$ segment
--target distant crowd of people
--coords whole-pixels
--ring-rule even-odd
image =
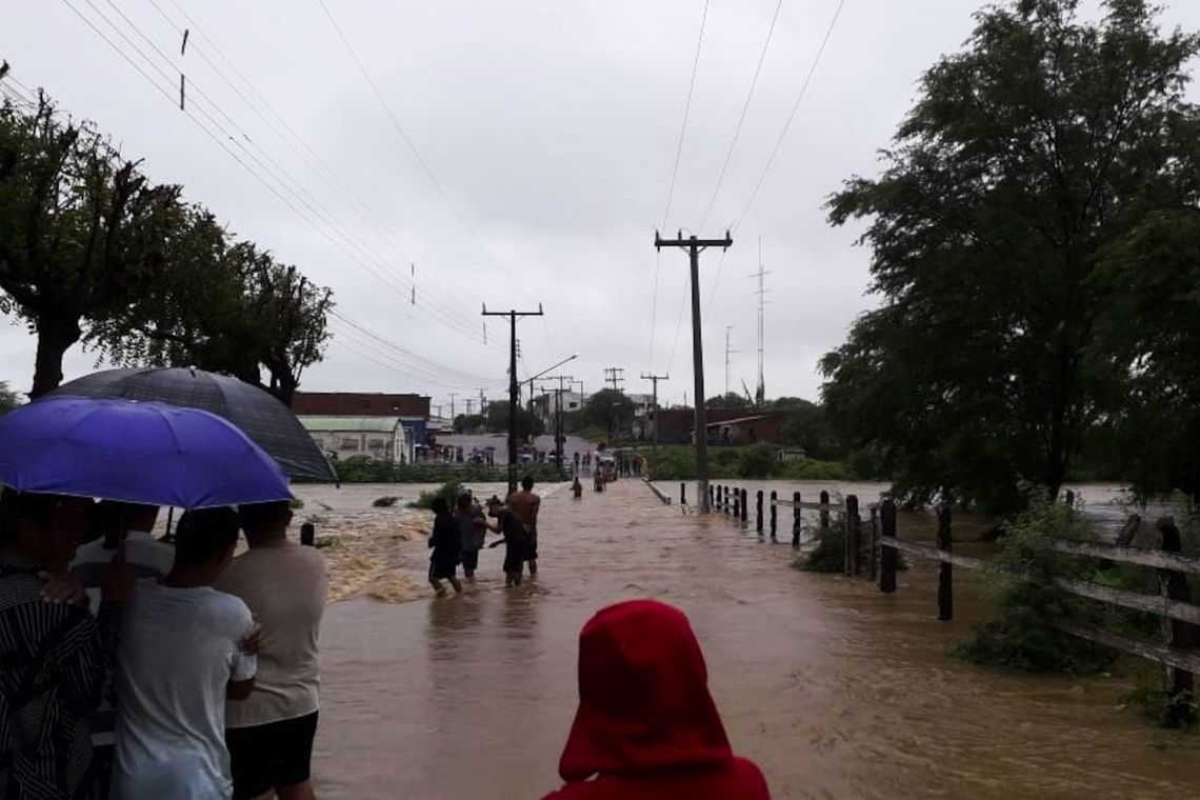
[[[310,762],[318,715],[318,632],[328,590],[325,557],[286,538],[293,512],[287,502],[188,511],[180,518],[173,545],[153,538],[157,507],[4,490],[0,505],[0,702],[0,798],[31,799],[198,800],[202,798],[256,798],[273,791],[280,800],[311,799]],[[234,559],[240,529],[250,549]]]

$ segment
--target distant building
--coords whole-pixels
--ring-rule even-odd
[[[778,444],[782,437],[782,430],[788,419],[788,415],[784,413],[751,414],[731,419],[708,422],[708,440],[710,444],[725,445],[748,445],[762,443]]]
[[[297,392],[293,398],[292,411],[298,416],[363,418],[368,417],[399,418],[404,428],[405,439],[413,445],[424,445],[428,443],[428,423],[430,416],[430,397],[416,394],[333,392],[326,393],[308,392]]]
[[[694,442],[695,411],[692,407],[660,409],[656,416],[656,422],[659,427],[659,441],[663,443],[683,444]],[[707,419],[710,429],[713,424],[744,417],[754,412],[749,408],[707,408]],[[651,437],[653,432],[653,427],[651,427]]]
[[[412,463],[415,455],[415,444],[406,434],[402,419],[398,417],[385,417],[317,416],[299,415],[300,421],[321,450],[331,457],[340,460],[361,456],[390,463]]]
[[[557,392],[548,392],[533,398],[533,412],[548,428],[552,425],[557,409]],[[580,411],[586,402],[586,396],[580,393],[572,391],[562,391],[563,413],[570,413]]]

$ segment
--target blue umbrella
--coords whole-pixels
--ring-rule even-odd
[[[291,499],[286,477],[277,463],[229,421],[208,412],[152,402],[71,398],[51,398],[22,407],[0,417],[0,483],[20,491],[53,493],[185,508],[199,508]]]

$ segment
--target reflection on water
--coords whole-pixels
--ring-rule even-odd
[[[1122,687],[1113,682],[1001,675],[945,658],[945,651],[982,612],[968,589],[955,598],[959,619],[949,624],[935,622],[935,581],[922,566],[902,575],[897,595],[882,596],[868,583],[789,570],[791,547],[759,541],[723,517],[698,518],[663,505],[641,484],[626,479],[601,495],[587,492],[580,503],[561,492],[546,500],[540,532],[541,574],[535,583],[510,591],[503,589],[502,550],[484,551],[479,584],[463,598],[392,605],[354,599],[330,607],[322,635],[324,672],[322,716],[314,768],[322,796],[354,798],[536,798],[558,785],[557,760],[575,709],[577,632],[595,609],[618,600],[652,595],[687,611],[705,649],[715,695],[736,750],[761,764],[776,798],[1179,798],[1200,796],[1200,759],[1193,738],[1167,738],[1165,750],[1148,746],[1159,735],[1117,704]]]

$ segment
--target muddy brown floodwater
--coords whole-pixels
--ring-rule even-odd
[[[358,597],[330,606],[322,632],[323,696],[314,767],[319,794],[336,798],[537,798],[559,785],[557,762],[576,704],[577,634],[587,617],[606,604],[633,597],[656,597],[681,607],[690,617],[705,650],[713,691],[736,751],[761,765],[776,798],[1187,798],[1200,796],[1200,754],[1195,737],[1163,736],[1118,703],[1124,686],[1112,681],[1002,675],[950,659],[944,653],[982,613],[968,591],[958,603],[959,620],[948,624],[935,621],[934,580],[920,566],[902,575],[896,595],[880,595],[869,582],[802,573],[789,568],[793,555],[787,544],[761,543],[722,516],[700,518],[663,505],[638,481],[622,480],[601,496],[588,491],[579,503],[560,490],[544,502],[540,530],[541,576],[518,591],[503,589],[499,549],[483,552],[481,582],[466,597],[392,604]]]

